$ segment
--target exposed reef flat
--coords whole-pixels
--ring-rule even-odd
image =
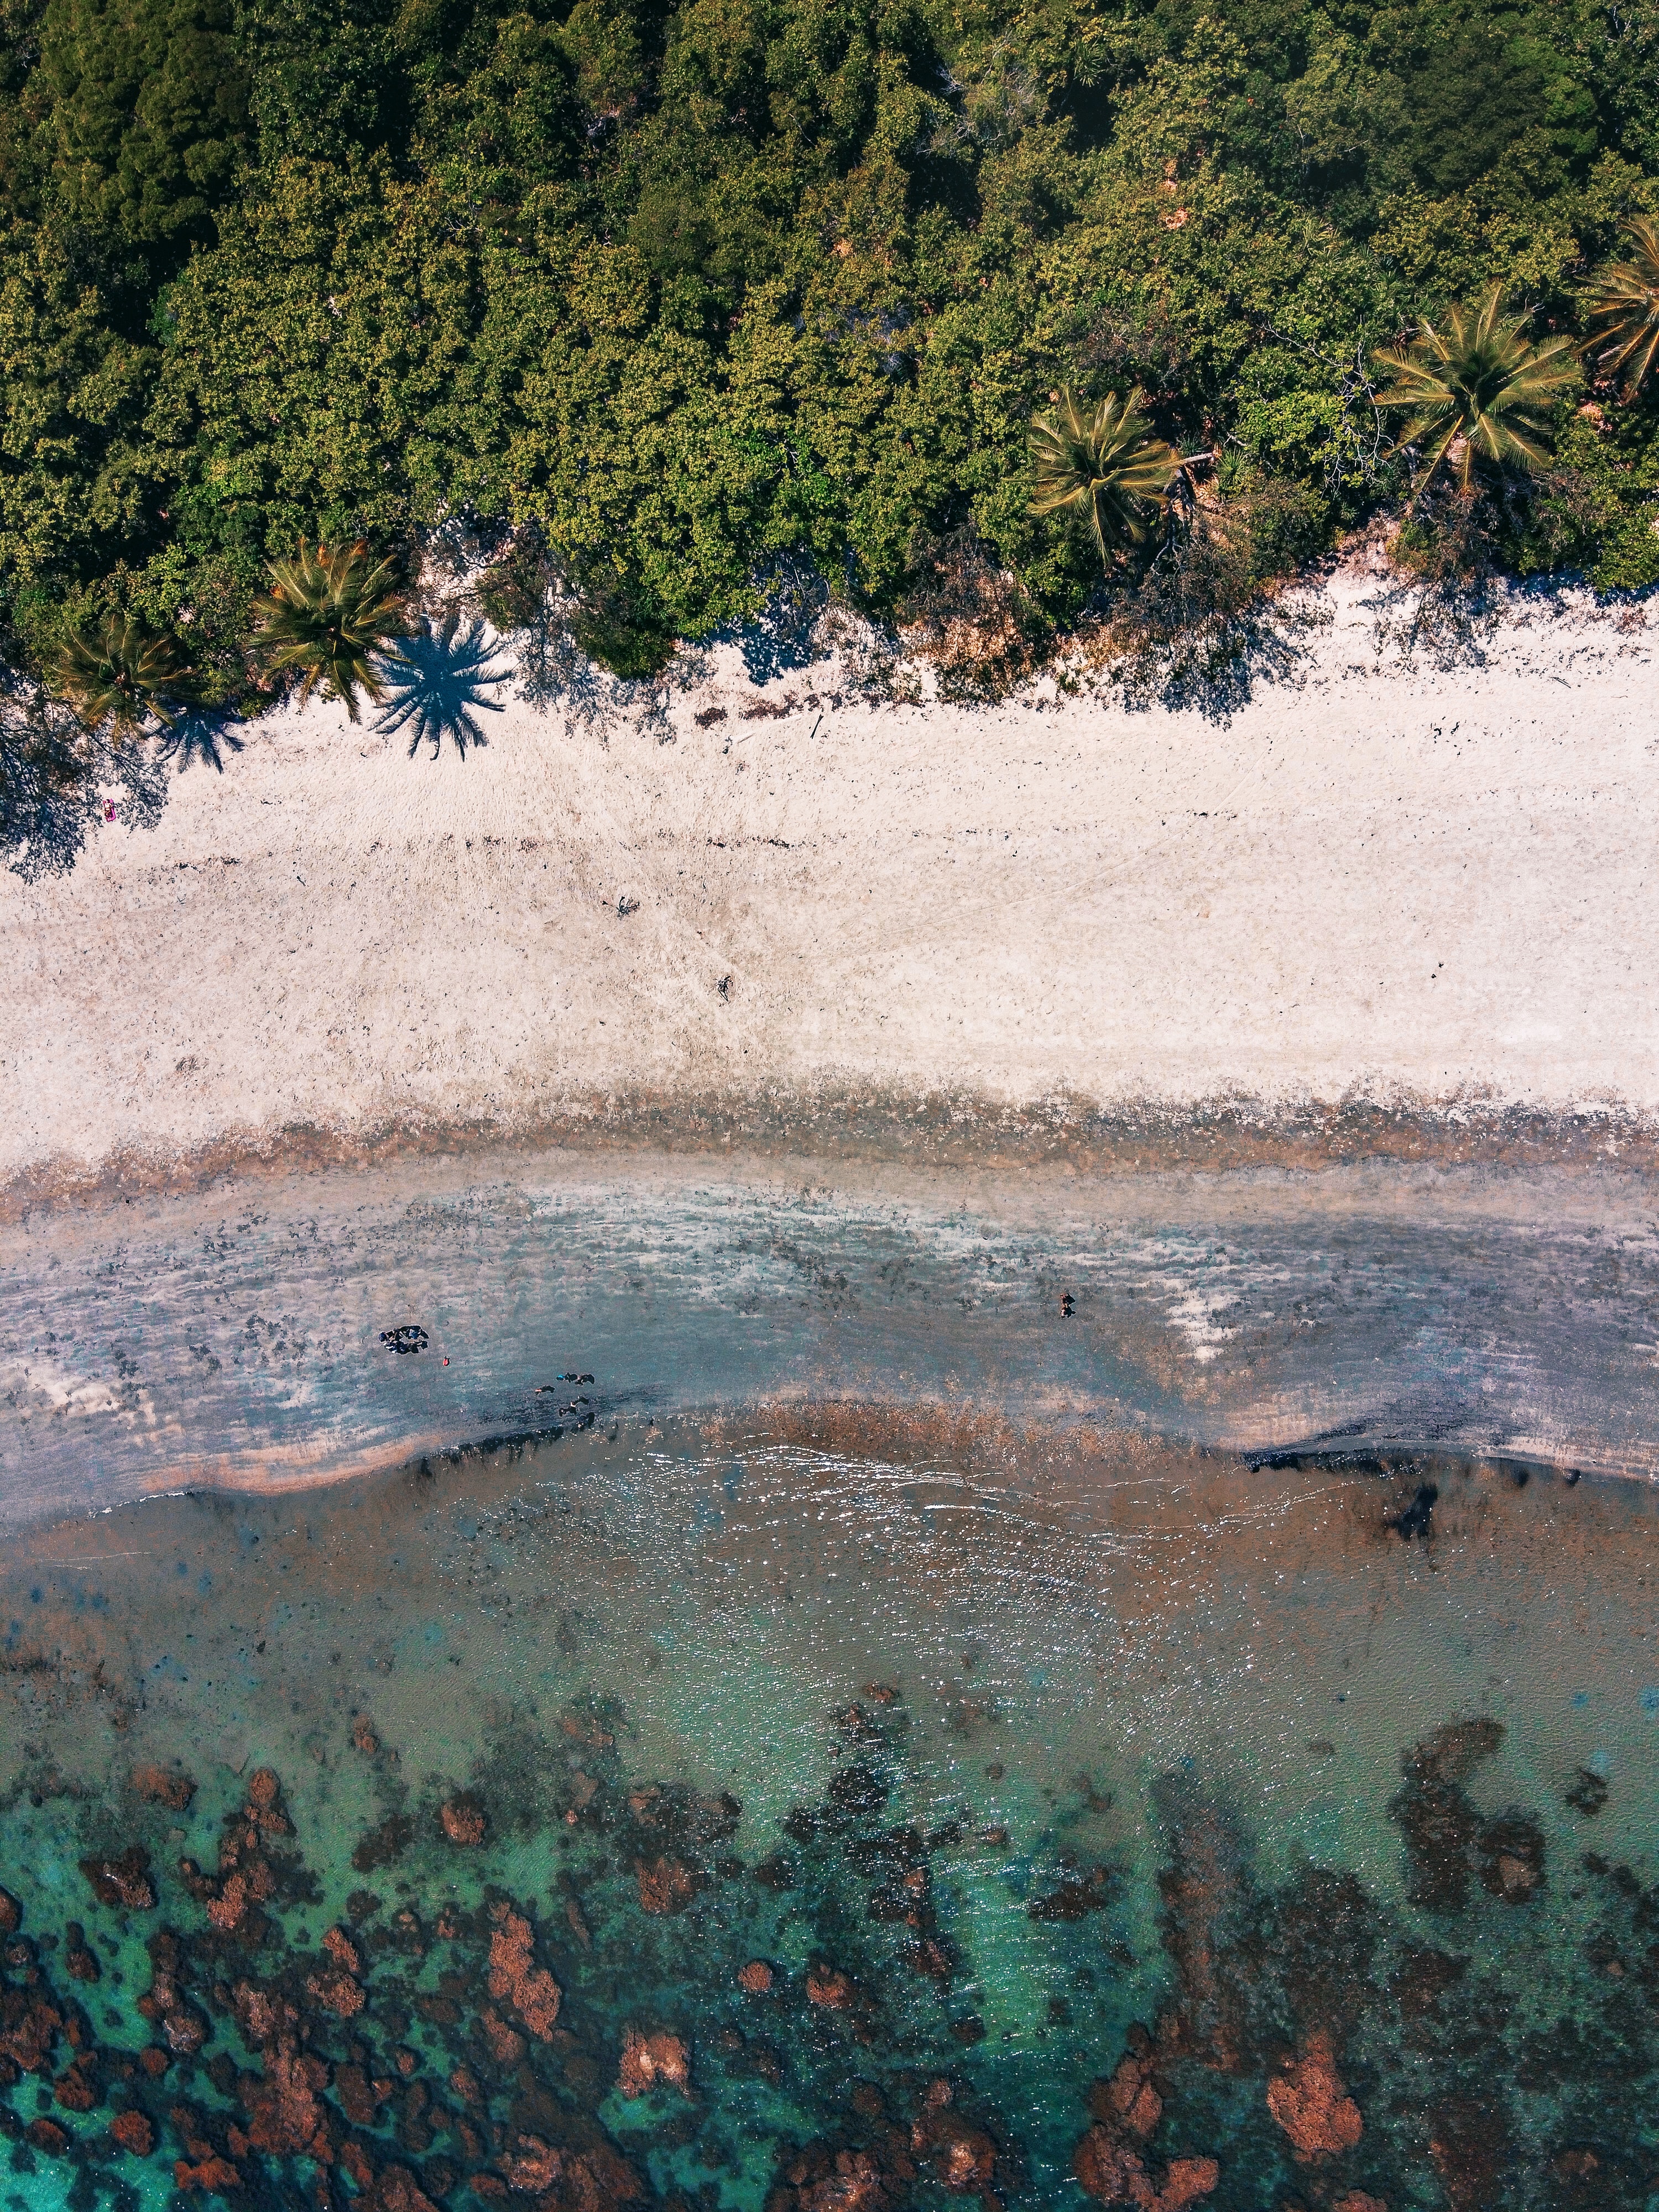
[[[1008,1170],[640,1151],[522,1152],[284,1173],[32,1212],[0,1231],[0,1519],[12,1522],[95,1510],[176,1486],[276,1487],[331,1480],[494,1439],[768,1407],[857,1404],[995,1419],[1020,1432],[1125,1431],[1252,1455],[1425,1449],[1644,1477],[1659,1469],[1659,1252],[1648,1177],[1607,1164],[1440,1167],[1379,1160],[1312,1173],[1278,1168],[1082,1176],[1066,1160]]]

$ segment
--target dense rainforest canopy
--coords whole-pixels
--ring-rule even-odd
[[[1099,550],[1075,515],[1033,513],[1030,418],[1056,395],[1143,389],[1150,418],[1179,451],[1213,453],[1205,495],[1249,516],[1249,559],[1263,574],[1296,562],[1407,488],[1375,398],[1376,349],[1493,284],[1537,336],[1584,333],[1597,270],[1627,250],[1627,219],[1659,210],[1659,0],[0,0],[0,611],[12,659],[43,665],[67,627],[126,615],[180,633],[228,687],[271,559],[320,534],[409,561],[444,526],[574,598],[589,649],[625,673],[750,614],[779,572],[813,573],[878,617],[914,610],[963,552],[1016,584],[1028,623],[1066,626],[1102,586]],[[1651,398],[1594,390],[1594,363],[1556,401],[1551,467],[1504,515],[1513,566],[1578,568],[1603,586],[1643,586],[1659,576],[1659,434]]]

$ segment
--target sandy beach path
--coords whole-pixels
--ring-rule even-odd
[[[1065,1091],[1099,1102],[1402,1091],[1430,1100],[1482,1085],[1501,1099],[1547,1108],[1604,1098],[1658,1107],[1659,722],[1651,632],[1544,606],[1494,642],[1486,668],[1379,670],[1363,589],[1346,583],[1294,682],[1266,684],[1230,721],[1103,702],[1026,702],[981,711],[833,703],[833,672],[812,671],[753,692],[728,654],[704,688],[674,698],[668,727],[594,732],[515,704],[491,722],[487,750],[429,763],[326,707],[260,723],[222,777],[198,766],[182,776],[155,832],[106,832],[70,877],[31,886],[0,877],[9,977],[0,1004],[0,1180],[131,1151],[163,1155],[303,1125],[342,1131],[433,1118],[514,1132],[614,1089],[739,1096],[840,1085],[964,1090],[1012,1102]]]

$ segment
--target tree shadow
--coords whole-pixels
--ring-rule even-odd
[[[197,761],[222,774],[224,764],[220,748],[224,747],[234,753],[244,750],[244,741],[235,734],[230,716],[224,712],[191,707],[178,712],[171,725],[163,726],[156,737],[156,758],[174,763],[180,775]]]
[[[818,657],[815,640],[816,627],[830,605],[828,583],[812,562],[790,553],[779,556],[766,574],[756,580],[766,592],[762,605],[750,622],[718,632],[712,642],[738,644],[750,682],[759,687],[784,674],[805,669]]]
[[[0,690],[0,861],[28,883],[70,872],[98,828],[115,823],[131,830],[155,828],[167,803],[169,781],[166,765],[142,740],[118,742],[101,732],[88,732],[70,711],[34,688],[14,685]]]
[[[376,672],[387,696],[375,726],[385,735],[410,731],[408,755],[412,758],[421,743],[430,742],[436,760],[447,735],[464,759],[469,745],[479,748],[488,743],[476,711],[503,712],[502,703],[483,693],[506,682],[511,671],[492,663],[483,621],[474,618],[463,631],[458,609],[451,605],[439,621],[426,620],[392,653],[376,662]]]

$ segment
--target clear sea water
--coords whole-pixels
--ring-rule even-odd
[[[0,2198],[7,2210],[206,2204],[600,2212],[612,2204],[745,2212],[877,2212],[953,2203],[1080,2207],[1089,2200],[1279,2211],[1659,2204],[1659,1651],[1650,1585],[1659,1504],[1648,1486],[1421,1456],[1268,1468],[1120,1431],[847,1409],[710,1421],[633,1417],[526,1446],[275,1498],[163,1497],[15,1536],[0,1575],[0,1884],[19,1911],[0,1948]]]

